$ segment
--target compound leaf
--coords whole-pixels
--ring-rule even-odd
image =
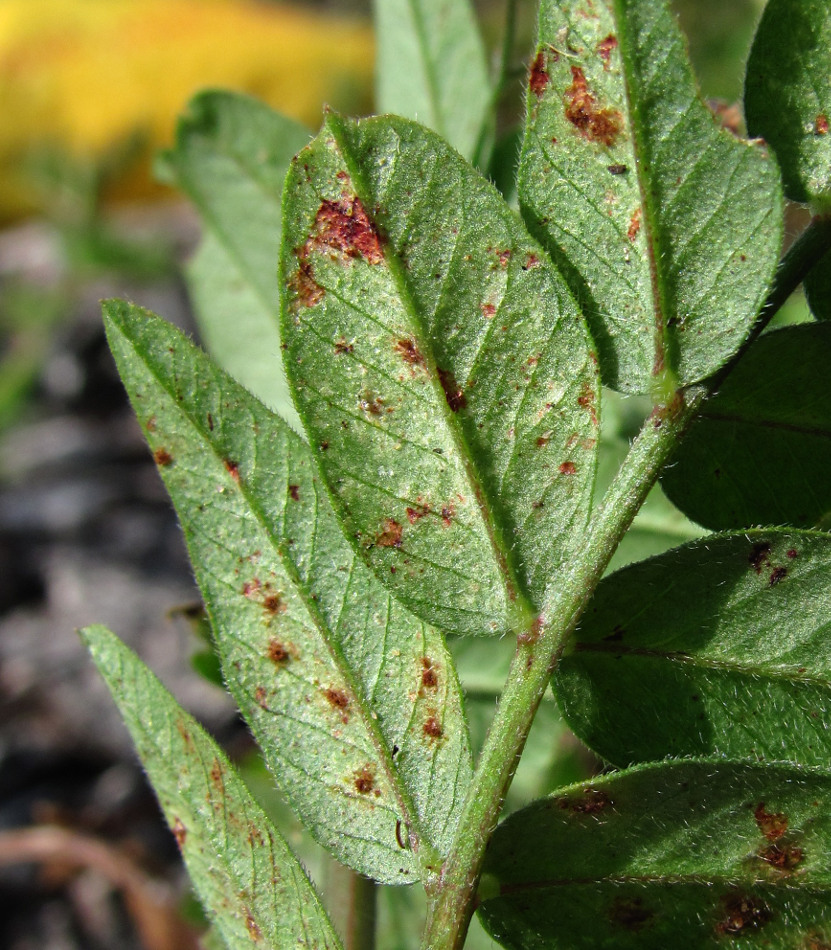
[[[474,11],[469,0],[375,0],[374,13],[378,45],[376,64],[377,108],[380,113],[392,113],[416,120],[436,131],[468,159],[473,157],[491,112],[492,92],[484,46]]]
[[[303,869],[275,827],[251,795],[221,749],[171,695],[142,661],[107,629],[94,625],[81,633],[124,718],[186,864],[197,893],[228,950],[248,950],[261,941],[269,947],[296,947],[311,950],[339,950],[341,945]]]
[[[826,0],[768,0],[749,55],[745,84],[745,105],[749,133],[764,138],[774,150],[781,166],[786,195],[794,201],[813,203],[819,210],[831,208],[831,10]]]
[[[712,398],[707,401],[662,477],[662,486],[670,500],[695,521],[710,529],[723,530],[770,524],[804,527],[824,526],[831,511],[831,484],[827,476],[831,463],[831,406],[828,399],[828,368],[831,363],[831,323],[793,325],[765,335],[754,344]]]
[[[665,398],[679,385],[700,380],[719,368],[744,340],[765,296],[779,255],[782,211],[776,166],[759,144],[741,141],[720,126],[698,95],[680,32],[665,0],[593,0],[587,3],[543,0],[540,10],[538,48],[530,73],[526,132],[519,173],[519,197],[524,216],[564,272],[582,305],[599,350],[603,382],[613,388]]]
[[[497,192],[435,134],[407,120],[388,117],[353,123],[330,116],[320,136],[297,157],[286,182],[282,267],[287,290],[283,318],[286,364],[297,406],[349,536],[385,584],[415,613],[453,633],[494,633],[526,628],[546,605],[560,569],[582,542],[594,478],[599,394],[590,340],[567,287]]]
[[[386,594],[344,540],[315,472],[309,447],[282,422],[163,321],[126,303],[108,302],[104,311],[111,348],[181,521],[214,632],[226,682],[242,710],[286,799],[324,847],[359,872],[388,883],[405,883],[429,874],[447,847],[471,769],[469,745],[454,666],[440,634],[416,620]]]
[[[587,744],[605,758],[620,765],[670,756],[720,754],[726,757],[792,761],[811,766],[827,766],[831,753],[831,537],[819,532],[770,530],[711,536],[618,571],[601,582],[576,635],[554,676],[554,686],[568,723]]]
[[[279,114],[257,100],[237,93],[212,91],[197,94],[178,123],[176,145],[161,157],[160,172],[188,196],[199,212],[205,233],[202,245],[186,271],[202,337],[220,365],[299,429],[281,364],[279,326],[279,290],[275,265],[279,251],[283,181],[291,159],[311,137],[307,128]]]
[[[647,765],[563,790],[510,816],[495,832],[485,860],[485,888],[499,894],[483,901],[479,912],[490,933],[510,950],[588,950],[606,946],[618,950],[663,950],[667,947],[716,948],[736,943],[742,947],[781,950],[827,945],[831,930],[831,773],[786,764],[765,766],[706,760]]]

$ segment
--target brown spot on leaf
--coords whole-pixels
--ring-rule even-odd
[[[228,459],[224,459],[224,466],[231,477],[235,482],[239,483],[240,479],[238,462]]]
[[[451,526],[455,513],[455,507],[451,504],[441,508],[441,516],[444,527],[447,528]]]
[[[354,350],[354,345],[347,342],[343,337],[335,343],[334,350],[335,355],[351,354]]]
[[[268,613],[275,614],[281,614],[286,612],[287,608],[280,593],[274,592],[268,592],[263,599],[263,607]]]
[[[153,456],[156,463],[159,467],[166,467],[171,465],[174,461],[173,457],[166,448],[159,448],[154,451]]]
[[[771,544],[766,542],[757,542],[752,546],[748,561],[757,574],[761,574],[764,566],[770,562]]]
[[[223,771],[220,763],[218,759],[214,759],[209,773],[210,779],[215,786],[220,789],[224,787],[223,776]]]
[[[246,927],[251,937],[255,942],[259,942],[262,938],[262,933],[260,928],[249,911],[246,915]]]
[[[507,267],[511,257],[511,249],[506,249],[501,251],[497,252],[497,256],[502,267]]]
[[[613,804],[604,792],[591,786],[586,786],[581,797],[575,798],[568,796],[555,799],[559,808],[575,814],[588,814],[593,815],[601,813]]]
[[[537,255],[531,252],[526,259],[526,263],[522,265],[522,269],[527,271],[528,270],[536,269],[540,267],[541,263]]]
[[[589,412],[593,425],[598,425],[598,419],[595,404],[595,391],[587,381],[583,386],[581,393],[577,400],[578,405]]]
[[[414,524],[429,513],[430,509],[428,505],[420,505],[417,507],[407,507],[406,510],[407,517],[410,524]]]
[[[559,470],[560,474],[567,475],[572,475],[576,474],[577,469],[575,464],[571,461],[565,461],[559,466]]]
[[[306,259],[301,259],[297,270],[289,281],[289,287],[295,298],[293,302],[295,306],[299,305],[308,308],[317,305],[325,296],[325,290],[315,281],[311,265]]]
[[[288,487],[289,497],[294,501],[299,501],[300,499],[299,486],[295,484],[290,484]]]
[[[786,567],[782,566],[777,566],[772,571],[769,578],[769,587],[773,587],[786,577],[788,572]]]
[[[354,774],[354,786],[359,794],[366,795],[372,792],[375,787],[375,777],[371,766],[367,764]]]
[[[430,716],[425,722],[423,726],[423,731],[424,735],[431,739],[436,740],[442,737],[443,733],[442,727],[436,716]]]
[[[805,857],[802,849],[792,845],[781,843],[774,843],[759,853],[759,858],[766,863],[778,870],[785,873],[795,870]]]
[[[187,835],[187,830],[181,820],[177,816],[174,820],[172,827],[172,832],[177,843],[180,849],[184,847]]]
[[[349,707],[349,700],[348,696],[344,690],[329,687],[322,692],[327,701],[334,709],[345,710]]]
[[[599,107],[596,98],[589,88],[582,68],[578,66],[571,66],[573,82],[565,91],[565,116],[587,140],[611,147],[624,127],[620,111]]]
[[[358,400],[358,404],[361,410],[371,415],[381,415],[384,411],[384,400],[379,396],[368,391],[364,391]]]
[[[624,164],[615,163],[607,166],[609,172],[613,175],[619,176],[627,173],[628,167]]]
[[[634,243],[640,230],[642,217],[642,210],[639,206],[631,215],[629,227],[627,233],[627,237],[630,242]]]
[[[425,359],[414,340],[407,338],[401,338],[393,345],[396,352],[400,355],[404,362],[412,366],[426,367],[426,363]]]
[[[596,48],[597,52],[603,61],[605,70],[609,70],[612,50],[616,49],[619,45],[617,39],[614,35],[610,34],[599,42]]]
[[[445,394],[448,405],[453,412],[457,412],[460,409],[465,408],[467,404],[465,394],[456,381],[453,372],[439,368],[438,373],[441,384]]]
[[[654,916],[654,912],[644,906],[641,898],[618,898],[613,903],[610,909],[610,918],[612,923],[634,933],[640,931]]]
[[[400,547],[402,543],[402,525],[393,519],[389,518],[384,521],[381,532],[376,537],[375,542],[378,547]]]
[[[788,827],[788,818],[782,813],[769,813],[765,811],[765,803],[761,802],[755,808],[754,815],[757,825],[762,834],[770,841],[776,841],[784,835]]]
[[[497,309],[495,305],[491,303],[483,303],[480,308],[482,313],[485,318],[490,319],[496,314]]]
[[[794,559],[798,556],[798,552],[795,548],[791,548],[786,552],[786,556],[790,559]]]
[[[540,50],[537,54],[532,64],[529,79],[529,87],[531,92],[538,98],[542,96],[550,80],[549,74],[547,70],[546,56],[544,51]]]
[[[550,440],[550,436],[546,435],[538,437],[535,442],[536,446],[540,448],[544,447],[548,444]]]
[[[363,205],[358,197],[344,194],[336,201],[324,200],[318,210],[315,220],[315,231],[299,254],[301,260],[305,260],[310,250],[321,251],[327,249],[343,254],[351,258],[361,257],[371,264],[380,264],[383,260],[383,252],[378,232],[370,220]]]
[[[157,424],[157,420],[155,415],[150,416],[145,423],[146,430],[151,433],[156,431]]]
[[[243,585],[242,592],[244,596],[251,598],[257,594],[261,588],[261,583],[259,579],[255,577],[250,581],[245,582]]]
[[[771,918],[772,914],[766,904],[757,897],[738,894],[732,894],[722,900],[721,918],[716,925],[716,932],[720,934],[735,935],[743,934],[757,930],[764,926]]]
[[[815,130],[817,135],[826,135],[829,131],[829,120],[827,116],[821,113],[816,116],[815,123]]]
[[[274,664],[279,666],[288,662],[291,657],[291,653],[288,647],[280,640],[273,638],[269,643],[267,651],[267,656]]]
[[[431,658],[425,656],[421,658],[422,672],[421,680],[422,686],[426,689],[436,689],[438,685],[438,677]]]

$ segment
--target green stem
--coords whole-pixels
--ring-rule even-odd
[[[377,887],[375,882],[333,861],[328,869],[326,885],[327,908],[334,926],[342,937],[344,950],[375,950]]]
[[[599,508],[593,513],[585,544],[560,583],[556,598],[543,622],[519,636],[515,656],[471,786],[430,908],[422,941],[422,950],[461,950],[475,905],[475,896],[487,844],[493,831],[535,715],[564,648],[619,543],[704,400],[712,393],[810,270],[831,246],[831,218],[815,218],[779,264],[769,296],[742,351],[710,380],[678,393],[671,406],[656,408],[646,422]]]

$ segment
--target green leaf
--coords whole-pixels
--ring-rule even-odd
[[[543,0],[540,10],[538,47],[529,78],[527,128],[520,165],[519,196],[526,220],[564,272],[582,305],[599,350],[603,383],[626,392],[643,392],[665,400],[678,384],[700,381],[721,366],[743,341],[765,297],[780,253],[782,206],[776,166],[762,147],[739,140],[722,128],[698,96],[679,29],[664,0],[595,0],[584,6],[562,0]]]
[[[162,320],[129,305],[110,301],[104,309],[111,348],[180,518],[217,643],[226,682],[244,714],[285,797],[324,848],[355,869],[385,883],[405,883],[429,875],[446,850],[470,774],[470,751],[455,670],[440,634],[417,621],[385,593],[345,542],[316,475],[308,445]]]
[[[804,292],[812,314],[818,320],[826,321],[831,320],[831,252],[825,254],[809,273],[803,283]]]
[[[374,0],[374,11],[377,41],[376,79],[378,111],[416,119],[437,132],[468,159],[473,157],[491,113],[492,93],[484,46],[470,0]]]
[[[283,183],[291,158],[310,140],[307,128],[279,114],[257,100],[236,93],[208,91],[195,96],[179,123],[175,147],[162,155],[160,172],[188,196],[199,212],[205,232],[203,243],[187,272],[202,337],[219,364],[299,429],[280,360],[278,260],[281,225],[281,202]]]
[[[495,190],[436,135],[408,121],[389,117],[353,123],[330,117],[320,136],[296,158],[286,184],[282,268],[287,289],[283,327],[288,371],[300,413],[349,536],[385,584],[414,612],[445,630],[465,634],[525,629],[547,604],[559,572],[583,540],[595,470],[598,388],[589,338],[568,289]]]
[[[831,774],[788,765],[762,766],[708,760],[646,765],[622,774],[565,789],[514,814],[495,831],[486,859],[487,887],[498,895],[484,901],[479,912],[490,934],[511,950],[629,950],[664,950],[668,947],[713,948],[733,945],[780,950],[826,946],[831,936]]]
[[[148,668],[107,629],[93,625],[81,633],[124,718],[171,829],[177,841],[197,893],[228,950],[248,950],[261,942],[268,947],[303,947],[312,950],[341,947],[314,890],[291,850],[251,795],[221,749],[182,708]]]
[[[748,61],[745,85],[745,105],[749,134],[764,138],[774,150],[782,169],[786,195],[793,200],[812,203],[819,209],[831,208],[831,8],[826,0],[769,0],[758,28]]]
[[[602,581],[553,680],[565,717],[577,734],[602,757],[620,765],[668,756],[709,754],[827,766],[831,755],[831,536],[816,532],[768,530],[709,537],[623,569]]]
[[[662,474],[662,485],[670,500],[692,519],[709,528],[719,530],[770,524],[804,527],[824,525],[831,512],[831,484],[827,476],[831,463],[831,407],[828,400],[828,368],[831,363],[831,324],[801,324],[769,333],[756,342],[725,381],[717,395],[705,402],[700,414],[682,443],[673,463]]]

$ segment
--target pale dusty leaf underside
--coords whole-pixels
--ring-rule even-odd
[[[601,582],[572,645],[555,674],[554,685],[569,724],[598,753],[619,765],[671,756],[711,754],[768,761],[787,760],[821,768],[831,760],[831,652],[828,635],[831,624],[831,537],[820,532],[759,529],[740,534],[711,536],[623,569]]]
[[[380,881],[403,884],[426,874],[446,848],[470,774],[470,751],[455,671],[440,634],[416,620],[388,596],[346,544],[319,483],[307,445],[170,326],[131,305],[112,302],[105,309],[110,344],[160,470],[178,512],[213,627],[226,682],[247,719],[282,792],[318,841],[345,863]]]
[[[609,946],[622,950],[664,950],[668,947],[713,948],[728,946],[782,950],[826,946],[831,935],[831,773],[788,765],[765,766],[707,760],[653,764],[565,789],[514,814],[497,829],[486,860],[487,887],[500,895],[484,901],[479,911],[488,930],[509,950],[586,950]]]
[[[712,373],[738,348],[762,304],[779,255],[781,232],[781,199],[776,166],[761,146],[741,141],[720,127],[697,93],[680,31],[664,0],[589,0],[583,3],[543,0],[540,10],[538,49],[530,71],[527,126],[519,173],[519,200],[532,231],[544,242],[580,300],[599,350],[603,382],[618,390],[667,397],[676,385],[693,383]]]
[[[104,627],[90,627],[81,633],[123,716],[183,856],[197,894],[216,927],[227,950],[247,950],[256,945],[314,950],[340,950],[341,946],[308,878],[282,837],[249,792],[221,749],[192,717],[186,713],[141,660]]]
[[[599,395],[593,354],[582,320],[563,281],[495,190],[431,131],[392,116],[355,123],[330,117],[320,136],[298,156],[287,179],[282,267],[287,291],[283,326],[287,368],[301,415],[349,535],[380,578],[411,610],[446,630],[465,634],[527,629],[549,601],[562,569],[583,540],[594,479]]]

